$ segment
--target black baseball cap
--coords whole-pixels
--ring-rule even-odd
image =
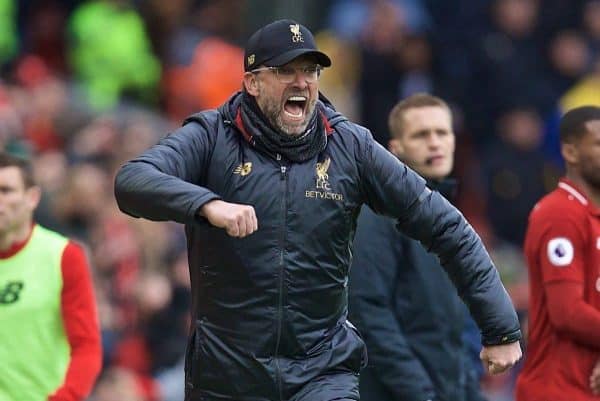
[[[309,54],[314,55],[318,63],[324,67],[331,67],[331,60],[327,55],[317,49],[313,35],[307,28],[293,20],[287,19],[275,21],[257,30],[249,39],[245,48],[244,63],[244,67],[245,71],[250,71],[260,65],[273,66],[281,66],[304,54]]]

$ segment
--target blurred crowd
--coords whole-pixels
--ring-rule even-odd
[[[76,238],[87,246],[92,265],[101,320],[104,349],[104,369],[92,396],[93,401],[167,401],[183,399],[183,356],[188,327],[189,283],[184,237],[181,226],[129,218],[118,211],[112,193],[112,180],[118,167],[178,126],[188,114],[217,106],[240,87],[243,70],[243,47],[247,36],[259,26],[276,18],[293,17],[317,33],[318,46],[333,58],[333,67],[322,74],[322,90],[344,114],[371,129],[376,139],[387,146],[387,114],[400,98],[418,92],[429,92],[446,99],[454,110],[458,149],[455,175],[460,183],[458,205],[487,243],[526,327],[527,279],[521,251],[528,213],[538,199],[554,187],[562,171],[556,122],[563,111],[584,104],[600,104],[600,0],[169,0],[0,0],[0,144],[11,153],[33,157],[36,177],[45,194],[36,217],[41,224]],[[514,372],[484,382],[490,400],[511,400]]]

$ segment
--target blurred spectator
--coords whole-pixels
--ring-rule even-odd
[[[585,76],[574,85],[573,87],[569,88],[559,100],[560,109],[564,112],[585,104],[590,105],[600,105],[600,58],[596,58],[595,64],[591,73]]]
[[[571,87],[566,90],[564,94],[555,100],[557,104],[552,112],[547,118],[546,125],[546,131],[544,137],[544,151],[547,158],[555,164],[562,165],[563,161],[560,150],[559,139],[559,132],[558,128],[560,119],[562,115],[571,109],[585,105],[600,105],[600,57],[593,60],[591,71],[580,79]]]
[[[582,8],[582,4],[589,0],[537,0],[543,11],[539,14],[538,21],[538,32],[542,41],[546,42],[556,31],[575,29],[579,26],[580,15]]]
[[[473,80],[479,80],[478,76],[474,74],[475,44],[473,38],[480,38],[488,28],[488,20],[486,16],[490,0],[479,1],[463,0],[422,0],[431,16],[432,22],[430,31],[428,31],[433,48],[433,54],[436,84],[436,90],[443,98],[448,99],[451,104],[468,104],[472,95],[470,85]],[[472,119],[478,116],[471,116]]]
[[[116,171],[124,161],[133,156],[138,155],[145,149],[156,141],[156,139],[162,136],[172,128],[168,123],[164,116],[141,110],[122,110],[125,114],[122,116],[116,115],[119,122],[119,138],[118,140],[119,146],[113,148],[112,172]]]
[[[2,27],[2,33],[0,36],[0,66],[5,64],[9,60],[17,53],[19,42],[18,44],[17,29],[17,13],[15,2],[14,0],[0,0],[0,27]]]
[[[319,33],[315,38],[319,48],[323,50],[326,54],[330,54],[336,61],[327,71],[323,71],[320,80],[320,89],[323,94],[335,104],[337,110],[352,119],[358,119],[358,109],[359,103],[357,99],[358,79],[361,69],[357,46],[353,43],[342,38],[337,37],[332,31],[326,30]]]
[[[229,43],[242,45],[240,37],[245,27],[244,18],[246,0],[213,0],[207,1],[189,0],[191,4],[186,12],[180,17],[169,36],[163,39],[164,43],[161,52],[165,64],[169,66],[174,65],[187,65],[191,63],[197,45],[206,37],[220,38]]]
[[[524,237],[528,214],[537,200],[546,193],[558,181],[559,170],[548,163],[540,149],[543,130],[541,118],[534,108],[517,106],[510,109],[503,113],[498,121],[498,139],[486,149],[482,155],[483,184],[487,194],[487,212],[497,237],[521,247]]]
[[[398,49],[399,62],[404,75],[400,78],[399,87],[399,97],[402,99],[417,93],[424,92],[428,93],[433,91],[432,62],[432,52],[429,40],[426,36],[418,35],[407,35],[404,41],[404,45]]]
[[[67,179],[68,171],[68,162],[65,154],[59,151],[49,151],[39,155],[32,161],[34,177],[39,184],[42,190],[42,197],[40,203],[35,213],[36,220],[43,226],[62,232],[68,232],[67,228],[63,221],[57,217],[54,209],[55,201],[65,186]]]
[[[52,71],[41,57],[33,55],[25,55],[15,62],[13,71],[10,78],[15,83],[7,87],[6,94],[6,103],[15,110],[22,122],[21,132],[15,133],[15,136],[23,136],[35,152],[56,151],[61,150],[65,144],[78,128],[87,122],[90,112],[74,95],[69,83]]]
[[[158,374],[157,379],[162,398],[163,401],[180,401],[185,398],[185,388],[181,380],[182,375],[184,375],[184,358],[181,358],[177,365]]]
[[[90,401],[114,401],[118,400],[137,401],[150,401],[145,397],[143,388],[133,373],[125,368],[113,367],[105,371],[100,378]]]
[[[85,126],[73,137],[68,146],[68,149],[72,160],[76,162],[90,162],[99,163],[108,166],[110,160],[114,153],[119,147],[120,138],[118,125],[116,119],[108,115],[100,115]]]
[[[367,16],[366,22],[362,28],[360,39],[360,58],[361,72],[358,92],[361,123],[368,127],[377,141],[385,146],[389,138],[387,123],[387,116],[393,106],[400,98],[400,82],[402,71],[398,50],[403,46],[407,30],[405,12],[397,3],[387,0],[373,2]]]
[[[217,37],[206,37],[195,47],[191,64],[183,66],[172,66],[165,73],[164,85],[167,111],[171,120],[181,120],[197,111],[216,107],[225,101],[231,93],[239,89],[239,84],[243,75],[243,50],[236,46],[232,45]]]
[[[169,1],[157,0],[145,0],[143,1],[136,1],[140,14],[146,23],[146,29],[156,55],[163,61],[168,59],[167,50],[175,32],[181,28],[182,21],[188,20],[189,15],[193,15],[192,5],[198,1],[192,0],[173,0]]]
[[[366,22],[361,26],[360,39],[360,77],[358,90],[359,106],[359,120],[371,130],[376,140],[385,146],[389,138],[386,121],[388,113],[397,101],[418,92],[433,92],[432,57],[429,39],[423,34],[412,30],[408,21],[410,14],[404,3],[391,0],[376,0],[362,5],[368,5]]]
[[[548,48],[549,64],[548,76],[552,94],[551,99],[559,98],[568,91],[584,76],[589,72],[592,65],[592,59],[590,50],[584,36],[578,30],[563,30],[556,33],[552,38]],[[549,111],[546,123],[546,130],[543,141],[543,148],[547,159],[557,165],[563,165],[558,138],[558,123],[560,116],[565,110],[555,105],[555,109]]]
[[[556,98],[560,96],[580,78],[588,72],[590,67],[590,52],[584,37],[580,32],[573,30],[564,30],[558,32],[552,39],[549,46],[549,56],[550,66],[549,77],[552,88],[552,99]]]
[[[146,272],[139,276],[135,286],[136,324],[124,332],[121,340],[116,344],[112,361],[117,365],[128,369],[135,373],[139,379],[146,383],[147,394],[153,394],[151,398],[157,398],[160,392],[159,385],[154,376],[176,365],[183,358],[184,350],[180,345],[186,342],[188,327],[187,320],[182,317],[187,315],[187,307],[189,300],[186,287],[181,291],[173,286],[169,279],[163,274],[152,272]]]
[[[583,8],[582,17],[583,28],[593,55],[596,59],[600,57],[600,0],[588,0]]]
[[[100,166],[90,163],[82,163],[74,165],[70,170],[66,185],[56,199],[55,211],[61,219],[67,223],[68,232],[75,237],[86,240],[90,239],[90,234],[101,220],[106,204],[112,203],[110,189],[110,178]]]
[[[67,44],[65,40],[67,32],[67,19],[77,0],[47,0],[43,1],[37,0],[19,1],[20,11],[23,24],[22,31],[22,42],[21,57],[28,56],[34,56],[40,58],[44,64],[53,73],[63,76],[69,73],[69,69],[66,54]]]
[[[142,19],[137,11],[129,5],[127,0],[98,0],[87,2],[78,7],[69,19],[70,38],[69,49],[69,56],[74,75],[82,85],[90,105],[102,109],[116,105],[121,95],[128,95],[138,100],[154,105],[157,100],[157,87],[160,75],[161,66],[152,52]]]
[[[22,135],[23,131],[23,122],[17,108],[13,102],[11,94],[11,89],[0,84],[0,146],[13,154],[24,156],[28,154],[28,150],[29,144],[23,141]]]
[[[499,116],[499,111],[508,108],[515,99],[529,104],[541,112],[552,108],[552,98],[545,80],[540,78],[540,72],[545,70],[543,47],[535,32],[540,11],[540,4],[538,0],[494,0],[490,5],[490,26],[486,32],[475,40],[475,68],[473,72],[476,78],[471,81],[470,99],[465,113],[471,117],[469,126],[477,143],[482,144],[493,140],[493,123]]]
[[[362,34],[366,20],[365,16],[370,14],[374,9],[378,7],[377,3],[383,3],[386,1],[376,0],[334,0],[330,8],[328,19],[328,26],[339,36],[345,40],[351,41],[357,41]],[[423,32],[429,26],[431,21],[422,0],[391,0],[391,3],[405,12],[407,28],[412,32]]]
[[[231,43],[226,37],[235,37],[234,33],[240,30],[240,17],[244,2],[237,0],[219,0],[207,2],[194,9],[186,24],[175,29],[172,39],[167,44],[167,64],[163,78],[163,86],[166,109],[172,121],[179,121],[192,114],[201,110],[215,108],[224,102],[232,92],[238,90],[243,74],[243,48]]]
[[[62,149],[64,140],[57,124],[58,115],[63,112],[67,106],[66,89],[64,82],[52,77],[47,77],[28,88],[31,94],[31,101],[27,104],[25,109],[27,113],[24,117],[24,136],[32,145],[35,151],[41,152]]]

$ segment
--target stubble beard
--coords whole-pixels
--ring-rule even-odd
[[[264,101],[257,103],[271,125],[279,131],[288,136],[298,136],[304,133],[311,119],[316,107],[316,100],[311,100],[307,108],[304,118],[300,124],[289,124],[284,121],[283,116],[284,111],[283,106],[279,103],[270,99],[264,99]]]
[[[599,173],[597,168],[596,167],[592,167],[590,168],[581,170],[581,177],[595,190],[600,192],[600,173]]]

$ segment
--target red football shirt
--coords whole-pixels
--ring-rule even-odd
[[[525,242],[525,253],[529,270],[529,284],[530,288],[528,345],[524,367],[517,381],[516,394],[517,401],[589,401],[600,399],[592,394],[589,385],[589,378],[593,368],[600,357],[600,210],[578,189],[568,179],[562,179],[555,190],[540,201],[531,212]]]

